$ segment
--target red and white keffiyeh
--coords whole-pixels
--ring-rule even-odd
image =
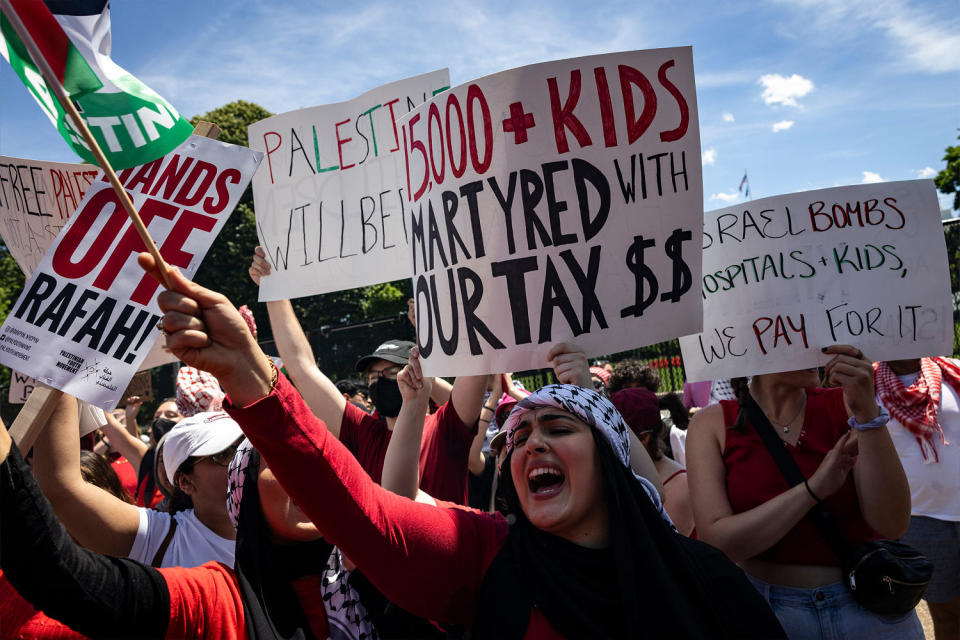
[[[913,384],[907,387],[893,371],[886,362],[875,363],[875,383],[878,395],[891,414],[896,419],[915,436],[921,448],[924,461],[928,461],[928,447],[933,453],[933,462],[940,462],[934,442],[934,436],[938,436],[943,445],[949,445],[938,420],[938,414],[941,398],[941,387],[944,380],[960,395],[960,362],[947,358],[937,357],[935,358],[921,358],[920,363],[920,372]]]
[[[179,411],[185,418],[201,412],[216,411],[222,410],[222,404],[225,396],[216,377],[209,373],[189,366],[182,366],[178,372],[176,383],[176,404]]]

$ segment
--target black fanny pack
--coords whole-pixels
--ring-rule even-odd
[[[888,616],[904,615],[917,606],[932,575],[933,565],[921,552],[902,542],[890,540],[878,540],[864,543],[854,548],[846,540],[837,524],[822,504],[818,502],[808,513],[832,551],[841,561],[845,583],[859,604],[873,613]],[[748,417],[786,480],[792,487],[802,483],[806,480],[801,470],[786,449],[785,443],[776,433],[767,418],[752,397],[748,396],[744,405]]]

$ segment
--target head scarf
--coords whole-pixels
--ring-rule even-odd
[[[567,638],[681,637],[698,638],[785,638],[769,607],[739,569],[715,548],[679,535],[663,518],[629,466],[629,433],[621,415],[606,398],[592,390],[569,385],[549,385],[520,402],[506,421],[509,451],[502,478],[504,494],[514,520],[507,542],[490,565],[481,586],[472,637],[524,638],[532,608],[538,608],[557,632]],[[610,545],[604,549],[588,549],[538,529],[524,515],[509,468],[514,451],[513,435],[523,414],[543,406],[557,407],[572,413],[591,426],[603,483],[603,498],[609,518]]]
[[[313,637],[309,623],[291,583],[295,579],[309,575],[322,575],[332,546],[323,540],[312,542],[283,545],[273,543],[270,528],[263,515],[260,505],[257,479],[260,465],[260,455],[245,438],[238,448],[228,469],[227,511],[232,522],[237,529],[235,568],[244,604],[247,631],[251,640],[306,640]]]
[[[178,371],[176,383],[176,404],[179,412],[186,418],[202,412],[220,411],[225,396],[216,377],[209,373],[189,366],[182,366]]]
[[[599,377],[605,387],[609,385],[611,377],[611,373],[603,367],[599,366],[591,366],[589,369],[589,373],[593,376]]]
[[[248,305],[243,305],[238,308],[238,311],[245,322],[254,338],[257,339],[258,333],[254,316]]]
[[[915,437],[921,449],[924,463],[939,462],[939,457],[933,440],[936,436],[945,447],[949,445],[938,419],[942,384],[944,380],[960,395],[960,367],[956,361],[945,358],[921,358],[919,375],[908,388],[893,371],[885,361],[874,364],[875,386],[881,401],[891,414],[896,419]],[[927,449],[933,452],[933,460],[929,460]]]

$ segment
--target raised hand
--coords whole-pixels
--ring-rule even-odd
[[[254,250],[254,254],[251,265],[248,270],[249,275],[255,284],[259,286],[261,277],[270,275],[271,271],[271,267],[261,246],[256,246]]]
[[[158,294],[158,304],[164,313],[160,325],[167,337],[167,346],[173,354],[186,364],[208,372],[217,377],[234,402],[243,406],[270,393],[274,369],[257,344],[241,315],[224,295],[200,286],[186,278],[178,269],[173,268],[168,272],[171,288]],[[137,260],[143,269],[159,280],[157,266],[151,254],[141,253]]]
[[[562,383],[577,385],[589,389],[593,388],[592,379],[589,372],[588,360],[582,348],[571,342],[562,342],[554,345],[548,353],[548,362],[553,369],[558,381]]]
[[[832,345],[823,349],[823,353],[835,355],[825,366],[825,375],[828,385],[839,386],[843,389],[845,402],[851,414],[861,423],[867,423],[881,413],[876,402],[872,361],[865,357],[858,348],[848,345]]]
[[[420,401],[426,403],[429,399],[434,379],[431,377],[423,377],[418,351],[415,347],[411,352],[408,363],[397,376],[398,385],[404,402]]]

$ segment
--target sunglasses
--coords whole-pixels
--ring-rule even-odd
[[[224,467],[228,467],[233,458],[239,445],[235,444],[222,451],[210,455],[197,458],[198,461],[206,459],[211,461],[220,466]]]

